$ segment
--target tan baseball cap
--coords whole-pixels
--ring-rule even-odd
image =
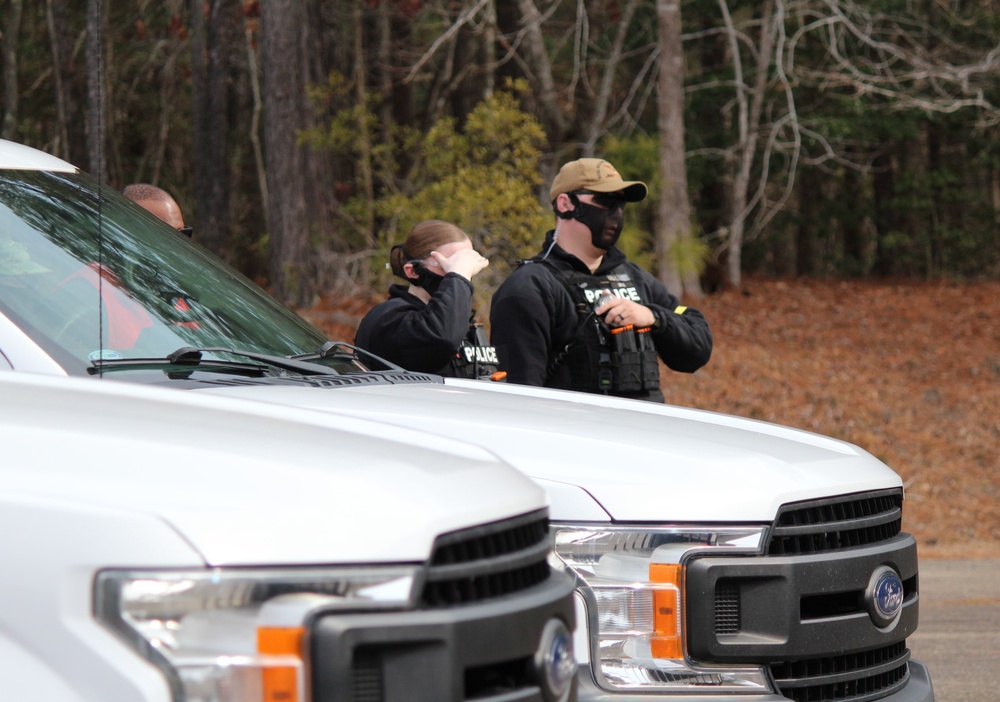
[[[624,181],[612,164],[605,160],[592,158],[584,158],[569,162],[562,166],[550,189],[550,201],[554,201],[559,194],[583,190],[603,193],[622,192],[627,202],[639,202],[647,196],[647,186],[641,181]]]

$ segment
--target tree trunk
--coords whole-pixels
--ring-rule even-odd
[[[374,203],[375,195],[372,156],[372,140],[367,120],[363,118],[358,123],[358,148],[359,152],[358,163],[360,184],[365,202],[365,218],[363,224],[370,245],[374,245]],[[366,114],[368,100],[364,37],[361,5],[357,2],[354,7],[354,44],[356,60],[354,81],[356,104],[362,114]]]
[[[820,269],[819,262],[818,226],[821,216],[820,198],[814,195],[820,191],[820,181],[814,169],[806,168],[800,173],[799,190],[800,194],[798,223],[796,228],[795,263],[795,271],[798,276],[815,277]]]
[[[541,104],[546,129],[553,152],[557,151],[564,135],[565,125],[562,108],[559,104],[557,91],[551,64],[545,50],[545,43],[541,24],[542,18],[533,0],[517,0],[521,15],[521,20],[526,29],[527,37],[522,45],[530,54],[529,58],[535,74],[535,93]]]
[[[718,0],[724,16],[731,46],[732,58],[734,63],[739,115],[739,141],[737,149],[737,161],[731,197],[727,268],[727,281],[730,286],[738,288],[741,284],[742,252],[749,209],[748,204],[748,191],[752,166],[757,150],[757,142],[772,56],[775,29],[772,26],[772,0],[765,0],[761,17],[759,43],[756,53],[756,79],[750,95],[746,94],[740,50],[735,29],[725,0]]]
[[[496,0],[490,0],[484,12],[486,17],[485,21],[484,34],[480,47],[480,60],[483,66],[483,98],[488,99],[496,90],[496,76],[497,18]]]
[[[390,3],[382,2],[375,7],[376,17],[376,34],[378,65],[377,79],[380,97],[379,110],[381,138],[384,143],[390,143],[393,123],[393,69],[394,65],[392,41],[393,37],[392,26],[391,8]]]
[[[316,236],[314,246],[338,248],[342,243],[337,236],[337,229],[334,223],[336,205],[330,194],[334,192],[335,178],[333,162],[327,153],[303,147],[303,158],[305,166],[306,203],[310,234]],[[301,30],[304,55],[304,83],[311,85],[324,85],[328,77],[328,64],[321,58],[325,55],[321,27],[323,23],[321,8],[325,0],[310,0],[306,3],[308,20],[306,26]],[[320,126],[322,118],[304,92],[301,130]],[[310,265],[310,289],[316,291],[320,283],[318,266]]]
[[[946,216],[947,200],[942,174],[945,170],[943,162],[944,136],[942,127],[934,122],[925,126],[927,145],[927,170],[929,174],[930,204],[930,220],[927,224],[925,251],[926,278],[938,277],[943,270],[942,238],[948,225]]]
[[[422,121],[422,130],[427,131],[444,116],[444,109],[448,96],[448,87],[454,77],[456,41],[448,41],[443,47],[444,58],[434,72],[429,89]]]
[[[268,200],[268,193],[265,163],[260,138],[260,124],[263,111],[263,99],[261,87],[261,78],[257,58],[257,51],[253,37],[253,32],[249,26],[245,26],[244,31],[245,44],[247,53],[248,74],[252,98],[251,118],[249,136],[254,159],[254,168],[260,200],[262,204],[263,221],[270,221],[267,204]]]
[[[846,273],[853,276],[864,276],[867,268],[866,244],[864,230],[864,214],[868,207],[865,197],[861,175],[855,169],[847,169],[841,178],[841,202],[854,203],[855,207],[841,215],[840,231],[844,262],[843,267]],[[803,183],[804,192],[808,193]]]
[[[461,126],[466,118],[482,96],[482,90],[475,75],[476,69],[482,65],[477,62],[479,51],[479,37],[469,30],[469,26],[466,22],[456,33],[454,39],[455,64],[457,68],[457,74],[448,84],[446,94],[451,112]],[[467,0],[461,4],[453,3],[449,12],[451,23],[455,22],[470,9],[471,4]]]
[[[205,0],[188,0],[188,7],[190,15],[191,83],[192,117],[191,121],[193,150],[195,154],[208,154],[211,129],[211,115],[208,109],[208,91],[207,28],[205,14],[206,5]],[[195,158],[192,164],[196,195],[196,214],[200,217],[203,211],[204,191],[208,184],[210,166],[207,158]],[[199,225],[199,240],[208,245],[214,243],[210,233],[207,243]]]
[[[88,0],[86,25],[87,29],[87,96],[88,110],[87,121],[88,171],[101,182],[106,179],[105,168],[106,158],[105,115],[105,98],[104,63],[102,55],[104,39],[103,24],[103,0]]]
[[[3,27],[2,43],[4,100],[4,111],[0,128],[0,136],[4,139],[15,139],[18,119],[19,90],[18,81],[18,39],[20,31],[22,12],[22,0],[11,0],[6,20]]]
[[[234,41],[233,30],[238,24],[234,0],[190,0],[191,21],[193,140],[196,157],[193,161],[199,242],[220,255],[225,254],[229,244],[228,219],[229,202],[228,153],[227,149],[230,58]],[[208,11],[207,24],[204,12],[205,7]]]
[[[657,0],[659,63],[657,91],[658,99],[658,127],[662,192],[660,196],[658,217],[659,225],[655,245],[659,276],[670,292],[678,296],[684,294],[685,272],[678,269],[676,252],[679,245],[689,234],[691,226],[686,173],[683,114],[684,98],[683,89],[684,59],[681,41],[681,9],[679,0]],[[700,285],[690,292],[701,295]]]
[[[397,14],[392,19],[391,25],[393,38],[397,49],[393,51],[394,59],[391,65],[394,71],[392,83],[393,107],[393,119],[398,124],[410,125],[415,122],[414,96],[413,83],[400,80],[396,77],[399,70],[401,54],[410,50],[413,43],[413,26],[408,19]]]
[[[880,276],[892,275],[895,267],[891,249],[885,243],[898,232],[900,225],[898,211],[894,203],[896,193],[895,166],[892,156],[893,142],[886,141],[882,152],[877,155],[873,162],[873,190],[876,236],[876,249],[873,270]]]
[[[267,227],[270,240],[272,293],[281,301],[290,305],[312,304],[313,288],[308,269],[310,256],[309,239],[309,225],[306,211],[304,158],[302,148],[297,142],[297,131],[304,126],[305,101],[304,68],[306,62],[301,40],[306,21],[306,5],[299,0],[270,0],[261,4],[262,43],[261,54],[263,81],[268,200],[268,218]]]
[[[81,84],[77,77],[75,49],[76,38],[70,26],[69,18],[70,12],[66,0],[46,0],[46,19],[50,38],[57,119],[57,133],[54,154],[74,164],[85,164],[88,159],[86,124],[81,114],[84,99],[80,91]]]
[[[495,3],[495,14],[497,25],[497,37],[496,57],[499,63],[496,73],[498,84],[502,84],[503,79],[513,79],[526,78],[525,73],[513,49],[520,18],[520,10],[515,3],[500,1]]]

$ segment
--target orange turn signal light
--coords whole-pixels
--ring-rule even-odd
[[[683,658],[683,649],[681,637],[680,614],[680,589],[681,566],[677,564],[665,564],[656,563],[650,564],[649,571],[650,582],[667,584],[673,586],[653,591],[653,611],[654,634],[651,640],[651,652],[654,657],[677,660]]]
[[[299,702],[299,668],[291,666],[266,667],[262,670],[263,702]],[[257,634],[258,651],[263,654],[301,656],[304,631],[303,627],[259,627]]]

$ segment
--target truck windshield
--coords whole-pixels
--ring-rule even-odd
[[[284,357],[316,353],[328,339],[221,260],[106,186],[102,188],[87,174],[9,170],[0,176],[0,311],[71,374],[83,375],[100,363],[135,358],[162,358],[181,348],[232,349]],[[345,371],[364,370],[357,362],[344,355],[314,361]],[[218,359],[246,361],[219,351]],[[281,375],[289,371],[275,368],[269,372]]]

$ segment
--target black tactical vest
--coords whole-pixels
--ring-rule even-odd
[[[486,333],[481,323],[471,323],[466,337],[457,350],[451,365],[453,376],[459,378],[493,380],[495,374],[499,368],[495,347],[489,344]]]
[[[550,265],[557,279],[565,286],[576,304],[579,320],[575,338],[556,357],[548,370],[548,381],[554,381],[558,387],[568,383],[568,389],[601,394],[628,395],[645,391],[658,393],[660,388],[658,357],[651,336],[652,328],[610,327],[594,310],[612,297],[624,298],[645,304],[627,266],[621,265],[600,276],[573,271],[559,270]]]

